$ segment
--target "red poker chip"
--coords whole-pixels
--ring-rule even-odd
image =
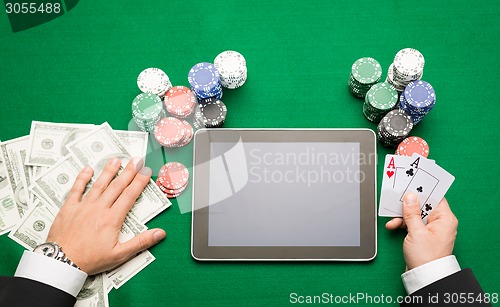
[[[173,117],[168,117],[160,120],[156,125],[154,129],[154,135],[157,141],[163,146],[169,147],[173,147],[177,145],[185,137],[186,131],[184,124],[178,119]]]
[[[185,120],[182,120],[182,122],[185,128],[186,132],[184,138],[178,143],[177,147],[182,147],[190,143],[193,137],[194,133],[193,127],[192,127],[190,123]]]
[[[179,189],[173,190],[168,189],[163,186],[157,178],[156,184],[165,195],[166,197],[170,199],[175,198],[181,195],[183,191],[187,188],[188,185],[186,181],[186,185]]]
[[[178,190],[187,185],[189,178],[189,172],[187,168],[182,164],[178,162],[169,162],[162,167],[159,172],[157,179],[161,185],[167,189],[172,190]]]
[[[195,94],[188,88],[184,86],[175,86],[167,91],[164,102],[167,111],[173,115],[182,118],[186,118],[192,115],[196,105],[197,101]]]
[[[411,156],[415,153],[422,155],[420,156],[428,157],[429,153],[429,147],[426,141],[419,137],[414,136],[404,139],[398,146],[396,152],[397,155],[407,156]]]
[[[156,183],[162,192],[172,194],[180,193],[184,191],[187,188],[188,182],[185,183],[185,185],[178,189],[169,189],[163,186],[159,179],[161,177],[158,177],[156,181]]]
[[[173,194],[165,193],[165,195],[168,199],[172,199],[177,197],[181,195],[181,193],[177,194]]]

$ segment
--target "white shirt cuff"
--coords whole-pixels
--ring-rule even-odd
[[[404,273],[401,275],[403,283],[407,293],[409,295],[437,281],[455,273],[461,270],[461,269],[455,256],[451,255],[451,256],[444,257],[424,264]]]
[[[14,276],[21,277],[37,281],[59,289],[75,297],[80,291],[87,277],[86,273],[60,261],[48,257],[44,255],[25,250],[16,271]]]

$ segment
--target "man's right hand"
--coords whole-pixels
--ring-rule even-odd
[[[413,193],[409,193],[404,196],[403,203],[403,219],[397,218],[390,221],[386,224],[386,228],[392,230],[400,227],[406,225],[408,232],[403,244],[403,251],[408,270],[410,270],[424,264],[452,254],[457,231],[458,221],[449,206],[448,202],[444,198],[432,212],[429,216],[427,225],[423,224],[420,213],[420,206],[418,198]]]

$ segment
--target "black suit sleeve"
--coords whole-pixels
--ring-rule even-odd
[[[39,306],[43,307],[47,306],[60,307],[73,307],[76,301],[76,298],[69,294],[63,291],[40,282],[20,277],[6,277],[0,276],[0,306],[11,307],[28,307]]]
[[[446,277],[431,284],[413,293],[409,297],[414,298],[414,302],[416,302],[415,298],[422,297],[422,303],[413,303],[401,304],[401,306],[408,307],[414,306],[423,307],[430,307],[443,306],[447,307],[456,306],[493,306],[489,303],[484,303],[484,293],[475,277],[470,269],[465,269]],[[462,292],[465,298],[474,297],[474,302],[466,303],[460,303],[460,296]],[[429,302],[430,297],[438,298],[438,301]],[[455,294],[454,299],[450,296]],[[482,303],[478,297],[483,299]],[[447,298],[446,293],[450,295]]]

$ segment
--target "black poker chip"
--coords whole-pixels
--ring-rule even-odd
[[[391,111],[386,115],[382,119],[377,127],[377,137],[383,146],[388,147],[395,148],[403,140],[408,137],[413,127],[413,120],[404,110],[396,109]]]
[[[220,100],[213,98],[208,98],[200,101],[199,105],[196,110],[194,117],[194,124],[197,129],[205,127],[208,128],[217,128],[222,127],[226,118],[227,113],[227,109],[224,103]]]

